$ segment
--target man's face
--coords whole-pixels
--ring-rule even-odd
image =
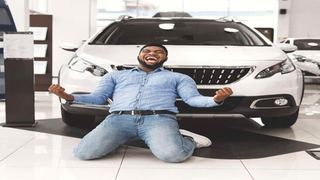
[[[139,63],[143,66],[150,69],[155,69],[162,66],[165,61],[167,60],[167,56],[165,51],[161,47],[155,46],[148,46],[141,50],[141,51],[138,57]]]

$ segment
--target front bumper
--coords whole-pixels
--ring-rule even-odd
[[[286,116],[294,114],[300,107],[296,104],[294,99],[291,95],[283,94],[278,95],[258,96],[233,97],[235,96],[230,97],[220,106],[208,108],[198,108],[192,107],[184,103],[183,101],[177,100],[176,104],[179,110],[177,117],[202,118],[200,117],[207,118],[218,116],[224,116],[241,115],[249,118],[252,117],[275,117]],[[98,105],[82,104],[68,103],[70,102],[62,104],[62,108],[70,113],[75,114],[80,114],[100,116],[108,116],[110,105]],[[279,98],[286,99],[288,103],[286,105],[280,106],[273,104],[274,100]]]

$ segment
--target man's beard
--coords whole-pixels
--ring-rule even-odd
[[[152,69],[153,70],[159,68],[157,67],[162,67],[164,63],[166,60],[166,59],[155,64],[151,65],[148,64],[144,61],[139,58],[139,55],[137,58],[140,64],[144,67],[149,68],[147,69]]]

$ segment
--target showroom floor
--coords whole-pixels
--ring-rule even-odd
[[[268,129],[261,126],[259,120],[239,119],[235,118],[233,122],[246,122],[238,127],[231,133],[242,132],[241,144],[234,143],[232,148],[237,149],[246,148],[237,146],[249,146],[247,150],[236,156],[223,156],[223,148],[227,149],[221,136],[227,135],[220,129],[220,133],[216,134],[217,139],[212,138],[213,142],[212,153],[215,148],[222,150],[210,157],[211,150],[204,153],[196,152],[194,156],[185,162],[176,164],[165,163],[155,158],[147,148],[132,146],[123,146],[111,155],[103,159],[90,161],[82,161],[73,157],[72,152],[73,147],[79,142],[79,138],[71,137],[66,134],[62,135],[11,128],[0,127],[0,180],[7,180],[79,180],[107,180],[111,179],[124,180],[132,180],[179,179],[188,180],[215,179],[260,180],[264,179],[295,180],[301,179],[306,180],[313,180],[320,179],[320,161],[308,154],[306,150],[320,150],[320,85],[307,85],[298,121],[291,129]],[[45,92],[36,92],[35,100],[36,118],[40,125],[45,122],[55,123],[61,117],[58,99],[52,95]],[[5,122],[5,103],[0,101],[0,122]],[[271,155],[262,150],[272,147],[271,151],[278,152]],[[259,137],[264,139],[266,145],[252,146],[261,143]],[[227,134],[231,139],[239,135]],[[310,147],[318,147],[311,149],[302,149]],[[250,138],[254,135],[259,138]],[[243,135],[246,132],[249,136]],[[223,125],[228,126],[228,123]]]

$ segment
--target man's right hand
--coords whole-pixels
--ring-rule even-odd
[[[49,93],[53,93],[61,98],[66,100],[69,101],[73,101],[74,99],[73,95],[66,93],[64,88],[57,84],[52,84],[48,89]]]

